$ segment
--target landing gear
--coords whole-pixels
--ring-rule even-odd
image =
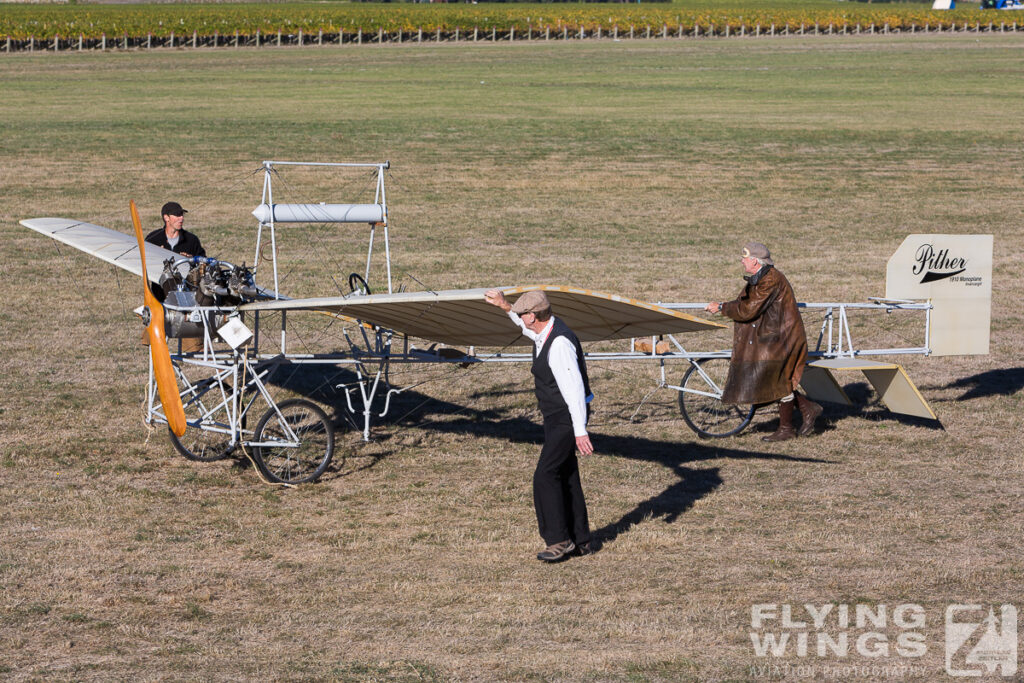
[[[684,375],[678,398],[680,411],[686,423],[702,438],[721,438],[738,434],[749,424],[755,411],[755,405],[726,405],[720,401],[728,374],[730,358],[708,358],[700,361],[691,361],[691,365]]]
[[[324,411],[307,399],[289,399],[271,407],[260,420],[255,430],[252,452],[254,462],[266,479],[276,483],[296,484],[314,481],[325,471],[332,459],[334,450],[334,429]]]

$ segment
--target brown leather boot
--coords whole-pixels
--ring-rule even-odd
[[[773,434],[762,437],[762,441],[771,442],[784,441],[792,439],[796,437],[796,432],[793,426],[793,416],[795,400],[794,401],[780,402],[779,407],[780,423],[778,429]]]
[[[797,433],[800,436],[807,436],[813,434],[815,430],[815,421],[823,413],[823,407],[800,393],[795,393],[795,399],[802,417],[802,423]]]

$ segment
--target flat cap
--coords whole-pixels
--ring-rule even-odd
[[[521,315],[528,312],[539,312],[550,308],[550,302],[545,292],[541,290],[531,290],[520,296],[512,306],[511,310],[518,315]]]
[[[752,241],[745,244],[742,249],[742,256],[746,258],[750,257],[759,259],[769,265],[775,265],[771,258],[769,250],[765,244]]]

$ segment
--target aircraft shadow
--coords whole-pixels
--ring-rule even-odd
[[[615,435],[592,431],[591,437],[600,455],[657,463],[669,469],[680,479],[658,493],[641,501],[618,519],[594,530],[595,539],[601,545],[613,542],[618,536],[644,521],[659,519],[672,524],[699,499],[711,493],[723,483],[719,467],[699,468],[687,464],[723,458],[776,460],[834,465],[834,461],[710,445],[703,442],[666,442],[640,437]],[[512,442],[537,444],[538,450],[543,440],[543,427],[536,422],[523,418],[503,418],[488,410],[488,415],[476,414],[437,422],[417,424],[435,431],[505,439]]]
[[[963,401],[992,396],[1006,396],[1019,392],[1024,386],[1024,367],[990,370],[967,377],[959,379],[944,386],[943,389],[966,388],[965,392],[953,400]]]
[[[611,543],[619,536],[642,522],[653,519],[673,523],[699,500],[723,484],[719,467],[696,467],[694,463],[725,458],[742,460],[757,459],[833,465],[835,461],[728,447],[712,441],[668,442],[633,436],[608,434],[592,430],[591,436],[599,453],[606,456],[655,463],[670,469],[679,479],[658,493],[643,499],[618,519],[593,531],[598,544]],[[538,450],[543,440],[543,427],[538,423],[524,417],[507,417],[502,410],[473,408],[408,389],[393,398],[388,421],[400,429],[377,440],[386,448],[355,469],[334,463],[330,471],[336,476],[343,476],[370,468],[403,447],[401,433],[407,430],[424,429],[432,432],[502,439],[515,443],[537,444]],[[350,370],[342,369],[325,374],[322,368],[298,365],[285,367],[270,378],[269,382],[310,399],[324,406],[337,427],[347,427],[361,431],[348,408],[341,385],[351,386],[356,377]],[[758,425],[758,429],[771,431],[775,428]]]
[[[902,425],[922,427],[928,429],[945,431],[941,421],[892,412],[881,401],[868,382],[853,382],[842,387],[853,403],[849,406],[837,403],[823,402],[824,412],[818,420],[818,433],[836,430],[844,419],[855,418],[878,421],[894,421]]]

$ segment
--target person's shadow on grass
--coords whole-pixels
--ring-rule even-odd
[[[723,459],[756,459],[828,464],[832,461],[721,446],[721,441],[668,442],[633,436],[605,434],[592,431],[591,436],[600,453],[605,456],[657,463],[671,470],[679,479],[661,491],[640,501],[618,519],[594,530],[594,537],[599,546],[610,542],[645,520],[660,519],[669,524],[674,522],[700,499],[706,496],[723,484],[719,467],[694,467],[695,462]],[[342,476],[368,469],[403,447],[404,434],[415,430],[501,439],[519,443],[542,444],[544,428],[536,422],[524,417],[504,417],[505,412],[497,408],[481,410],[407,390],[393,398],[390,423],[397,429],[375,439],[383,448],[360,466],[344,469],[341,461],[332,464],[330,472]],[[325,374],[322,369],[288,366],[285,372],[276,373],[277,382],[327,407],[337,428],[342,428],[346,423],[356,431],[360,431],[347,407],[343,392],[355,379],[351,372],[344,369]],[[525,389],[512,389],[513,392],[532,393]]]
[[[612,542],[621,534],[647,519],[661,519],[666,523],[673,523],[697,501],[717,489],[723,482],[719,467],[693,467],[692,463],[725,458],[734,459],[756,459],[828,464],[832,461],[711,445],[699,442],[677,442],[659,441],[642,437],[614,435],[591,431],[591,437],[599,453],[605,456],[652,462],[668,467],[680,479],[662,491],[639,502],[617,520],[592,531],[599,546]],[[493,437],[519,443],[542,444],[543,428],[532,420],[524,418],[502,418],[494,411],[477,412],[463,409],[463,416],[436,422],[418,422],[419,427],[441,432]]]

